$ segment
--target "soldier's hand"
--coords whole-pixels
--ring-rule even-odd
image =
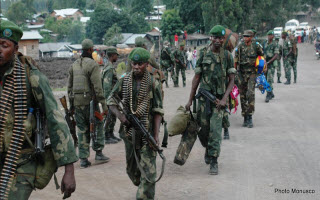
[[[73,164],[69,164],[65,166],[65,173],[61,182],[61,191],[63,195],[64,193],[63,199],[69,198],[74,191],[75,191],[76,187],[76,183],[74,173],[74,168]]]
[[[130,122],[129,122],[124,114],[121,114],[120,119],[119,117],[120,122],[127,126],[130,126]]]
[[[226,100],[225,99],[219,100],[218,98],[215,102],[216,104],[216,108],[220,109],[225,107],[226,105]]]
[[[190,111],[190,108],[192,104],[192,100],[191,102],[189,102],[185,105],[185,109],[188,111]]]

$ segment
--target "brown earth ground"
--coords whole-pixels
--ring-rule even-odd
[[[163,178],[156,186],[156,200],[163,200],[311,200],[320,200],[320,137],[319,133],[320,125],[319,115],[320,111],[319,104],[320,92],[320,60],[316,60],[314,53],[314,47],[308,44],[299,44],[298,83],[289,85],[274,83],[275,98],[267,104],[263,101],[266,97],[256,90],[256,111],[253,117],[254,128],[250,129],[241,127],[243,119],[240,113],[241,107],[237,113],[230,116],[231,126],[230,130],[231,140],[222,141],[222,151],[219,160],[219,175],[215,176],[208,175],[209,166],[205,164],[203,158],[204,150],[197,140],[188,160],[184,166],[179,166],[173,163],[176,150],[180,140],[180,136],[169,138],[169,147],[163,152],[167,158],[165,174]],[[75,173],[77,184],[77,189],[70,199],[79,200],[130,200],[135,199],[136,188],[131,182],[125,172],[125,158],[124,143],[120,143],[106,146],[103,152],[112,159],[108,164],[96,165],[86,169],[79,169],[79,162],[75,163]],[[165,117],[169,122],[179,105],[185,105],[189,95],[193,71],[187,71],[187,88],[173,88],[170,81],[170,88],[165,89]],[[30,199],[34,200],[61,199],[60,191],[56,189],[52,180],[45,190],[34,191]],[[53,74],[64,74],[67,69],[61,65],[54,65],[49,71]],[[315,190],[313,194],[293,194],[292,189],[302,189]],[[60,78],[58,86],[66,87],[65,75],[54,75]],[[59,181],[63,177],[64,169],[60,168],[57,174]],[[289,193],[276,193],[276,189],[287,189]],[[90,161],[94,162],[94,153],[91,149]],[[54,92],[58,98],[66,92]],[[285,82],[283,69],[281,80]],[[157,166],[160,166],[159,157]],[[57,79],[50,82],[57,82]]]

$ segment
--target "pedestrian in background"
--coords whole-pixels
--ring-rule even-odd
[[[191,52],[191,48],[189,48],[186,54],[187,54],[187,69],[190,70],[190,64],[192,68],[193,69],[194,69],[193,62],[192,64],[193,57],[193,53]]]

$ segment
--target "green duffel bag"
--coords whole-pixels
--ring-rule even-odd
[[[176,114],[174,116],[170,122],[169,123],[168,128],[169,136],[173,136],[183,134],[185,131],[188,125],[188,121],[190,120],[190,116],[188,112],[186,110],[184,106],[180,106],[177,110]]]

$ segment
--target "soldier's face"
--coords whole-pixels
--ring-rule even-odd
[[[224,37],[218,36],[213,36],[212,39],[212,43],[216,48],[220,48],[222,45],[224,41]]]
[[[286,39],[286,35],[284,34],[282,34],[282,39]]]
[[[275,35],[268,35],[268,40],[273,40],[274,36]]]
[[[252,41],[252,36],[244,36],[244,39],[245,43],[248,43]]]
[[[134,76],[138,77],[142,77],[145,71],[148,64],[149,63],[137,62],[132,62],[132,68]]]
[[[1,39],[0,37],[0,67],[2,67],[13,60],[14,56],[18,49],[18,45],[15,45],[13,42],[6,39]]]

